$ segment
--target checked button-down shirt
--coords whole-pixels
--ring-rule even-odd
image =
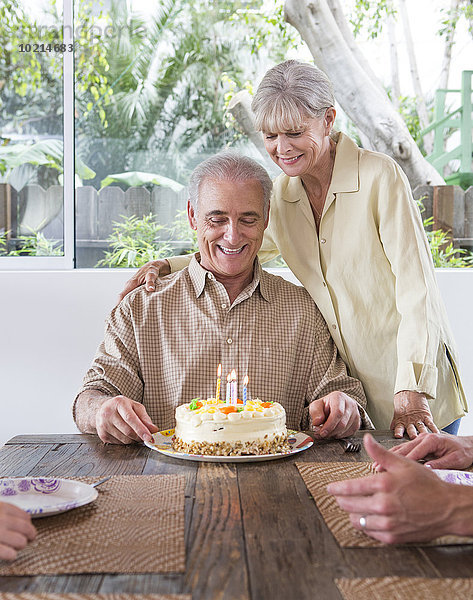
[[[245,375],[249,376],[249,397],[280,402],[286,408],[288,428],[308,429],[310,425],[308,407],[311,401],[336,390],[343,391],[359,403],[364,428],[371,425],[364,409],[366,401],[360,381],[349,376],[324,320],[309,294],[302,288],[264,271],[256,259],[253,280],[230,305],[225,287],[193,257],[188,268],[157,280],[157,291],[150,294],[140,287],[129,294],[111,313],[106,324],[105,336],[85,377],[81,390],[96,389],[110,396],[123,395],[144,404],[153,422],[161,429],[173,427],[175,407],[197,397],[205,398],[215,396],[217,366],[222,363],[222,398],[225,393],[226,375],[234,368],[238,374],[238,398],[242,398],[242,382]]]

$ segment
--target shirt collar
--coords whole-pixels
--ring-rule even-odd
[[[352,139],[343,133],[336,133],[333,138],[337,142],[335,159],[330,186],[330,192],[334,193],[347,192],[354,192],[358,191],[360,186],[359,179],[359,164],[360,152],[358,147]]]
[[[214,275],[209,271],[203,268],[200,263],[200,253],[195,253],[188,267],[188,271],[197,299],[203,293],[206,283],[210,279],[214,279]],[[252,296],[258,287],[261,295],[266,301],[270,302],[270,293],[267,279],[267,275],[263,270],[257,256],[255,259],[253,281],[240,293],[245,295],[243,299]]]

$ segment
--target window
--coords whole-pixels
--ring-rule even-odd
[[[67,197],[72,198],[72,70],[72,13],[70,5],[42,0],[33,4],[22,0],[5,0],[0,8],[0,42],[4,51],[0,58],[0,268],[65,268],[73,265],[72,202],[63,201]]]
[[[155,4],[140,0],[39,0],[32,5],[24,0],[4,0],[0,9],[0,41],[7,52],[0,57],[0,269],[10,269],[137,266],[155,257],[194,251],[196,242],[185,218],[187,177],[200,161],[229,145],[272,167],[235,125],[225,108],[233,92],[251,84],[273,61],[284,58],[289,40],[279,35],[268,36],[262,0],[227,0],[210,4],[205,0],[163,0]],[[266,42],[259,46],[258,35]]]
[[[185,186],[192,169],[202,160],[229,145],[239,147],[261,159],[254,147],[233,126],[225,112],[225,104],[230,91],[244,86],[246,76],[254,78],[254,70],[259,61],[246,42],[239,42],[238,23],[235,19],[236,10],[248,4],[259,6],[261,2],[217,2],[178,0],[159,2],[114,0],[95,10],[80,0],[75,0],[76,38],[75,122],[76,146],[76,254],[78,267],[108,266],[137,267],[154,258],[193,251],[196,243],[187,223]]]

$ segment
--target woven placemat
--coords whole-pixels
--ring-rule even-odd
[[[34,523],[38,531],[36,539],[18,554],[18,558],[11,564],[0,560],[0,575],[76,574],[81,573],[164,573],[185,571],[184,515],[184,495],[185,477],[174,475],[151,475],[147,476],[115,476],[100,486],[98,498],[90,504],[58,515],[35,519]],[[97,478],[80,479],[90,482],[97,481]]]
[[[104,594],[98,593],[94,594],[74,593],[31,593],[27,592],[21,593],[0,593],[0,600],[193,600],[190,594],[146,594],[124,593],[110,593]]]
[[[445,600],[445,598],[464,599],[473,598],[473,579],[469,578],[454,579],[450,578],[437,579],[401,577],[385,577],[381,578],[336,579],[335,582],[344,600],[388,600]]]
[[[334,497],[327,492],[327,485],[332,482],[372,475],[371,462],[358,462],[354,463],[342,462],[319,462],[315,463],[295,463],[308,489],[312,495],[321,514],[330,530],[341,547],[381,547],[385,545],[353,527],[350,521],[348,513],[339,507]],[[418,546],[473,544],[473,538],[456,536],[441,536],[432,541],[412,544],[407,544]]]

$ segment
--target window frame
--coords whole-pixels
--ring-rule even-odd
[[[12,256],[0,257],[0,270],[8,271],[13,270],[69,270],[75,268],[75,191],[74,184],[75,180],[74,145],[74,51],[70,52],[65,51],[63,55],[63,187],[63,213],[64,217],[63,242],[64,256]],[[63,44],[74,46],[74,25],[73,0],[63,0]]]

